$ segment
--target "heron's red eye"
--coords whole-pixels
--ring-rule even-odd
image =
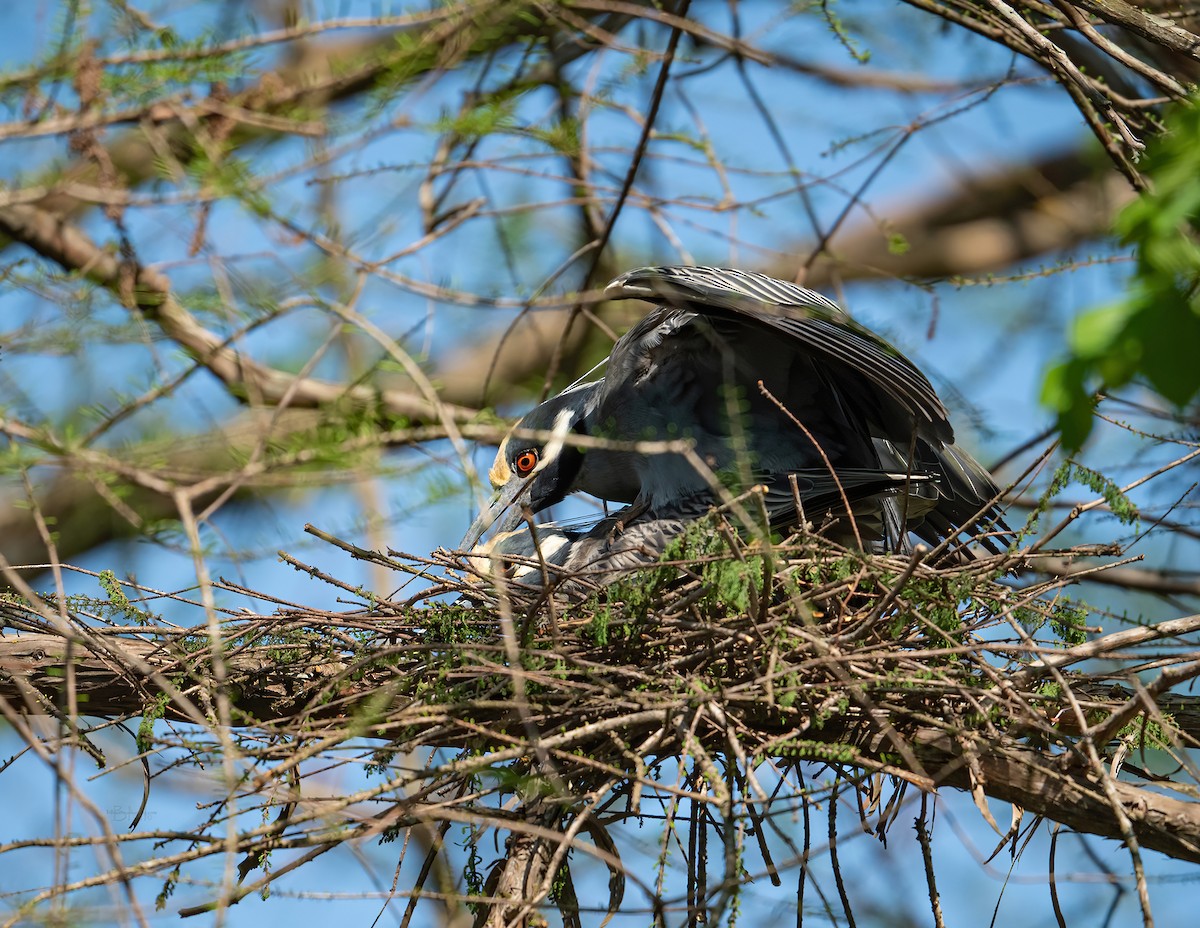
[[[533,449],[529,449],[518,454],[514,461],[515,468],[518,474],[523,477],[529,475],[537,465],[539,458],[538,452]]]

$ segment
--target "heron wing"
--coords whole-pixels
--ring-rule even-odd
[[[838,394],[851,398],[861,391],[861,380],[866,380],[910,419],[907,429],[939,442],[952,443],[954,437],[946,409],[925,376],[894,347],[849,317],[836,303],[811,290],[758,274],[719,267],[646,267],[625,273],[611,283],[606,292],[616,298],[638,298],[714,320],[752,320],[787,338],[794,346],[833,364],[826,374],[837,381]],[[663,317],[651,325],[637,327],[619,342],[612,359],[630,366],[632,360],[618,358],[618,350],[633,354],[645,352],[687,322],[679,317]]]

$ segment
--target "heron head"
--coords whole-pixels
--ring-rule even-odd
[[[500,532],[512,531],[522,521],[524,508],[536,513],[560,501],[577,488],[575,484],[583,462],[583,450],[568,443],[570,434],[586,434],[585,420],[592,391],[583,389],[594,385],[586,384],[553,397],[532,410],[518,422],[501,443],[488,476],[496,495],[471,526],[460,545],[461,550],[470,550],[493,524],[497,524]]]

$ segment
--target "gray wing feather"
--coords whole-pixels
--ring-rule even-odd
[[[941,442],[953,442],[953,431],[945,408],[926,377],[891,345],[851,319],[837,304],[817,292],[762,275],[731,269],[707,267],[647,267],[624,273],[610,284],[605,292],[616,298],[640,298],[703,315],[719,316],[725,313],[751,318],[778,330],[818,353],[837,361],[865,377],[905,408],[917,426]],[[631,340],[620,346],[626,351],[645,350],[637,341]],[[658,333],[644,332],[638,336],[652,338]]]

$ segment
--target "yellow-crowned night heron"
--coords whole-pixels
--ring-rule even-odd
[[[840,518],[831,533],[876,550],[903,550],[909,531],[933,545],[954,537],[976,516],[998,521],[997,486],[984,468],[956,445],[946,410],[925,376],[894,348],[816,292],[758,274],[710,267],[647,267],[618,276],[605,291],[614,299],[639,298],[659,305],[615,343],[602,379],[573,386],[529,412],[502,443],[489,476],[498,495],[470,528],[461,545],[469,549],[493,523],[509,533],[522,521],[522,509],[537,512],[578,491],[632,506],[629,519],[675,519],[682,508],[693,511],[715,502],[713,474],[727,487],[764,486],[767,515],[772,526],[793,525],[802,519],[818,526],[851,510],[855,526]],[[690,439],[696,456],[638,451],[637,442]],[[577,447],[572,435],[608,440],[612,447]],[[533,547],[510,539],[509,547]]]
[[[619,576],[660,561],[671,543],[693,523],[711,512],[714,500],[706,494],[696,494],[655,512],[632,505],[609,515],[594,524],[579,528],[557,523],[534,524],[496,533],[490,540],[473,548],[467,559],[479,574],[496,579],[502,577],[528,587],[581,596],[602,588]],[[878,506],[876,499],[879,493],[913,485],[906,475],[882,475],[858,482],[852,477],[843,488],[854,514],[870,516]],[[834,504],[831,485],[828,492],[808,488],[798,491],[800,505],[806,512],[827,513]],[[757,501],[747,496],[733,502],[753,521]],[[828,533],[831,523],[821,526]]]

